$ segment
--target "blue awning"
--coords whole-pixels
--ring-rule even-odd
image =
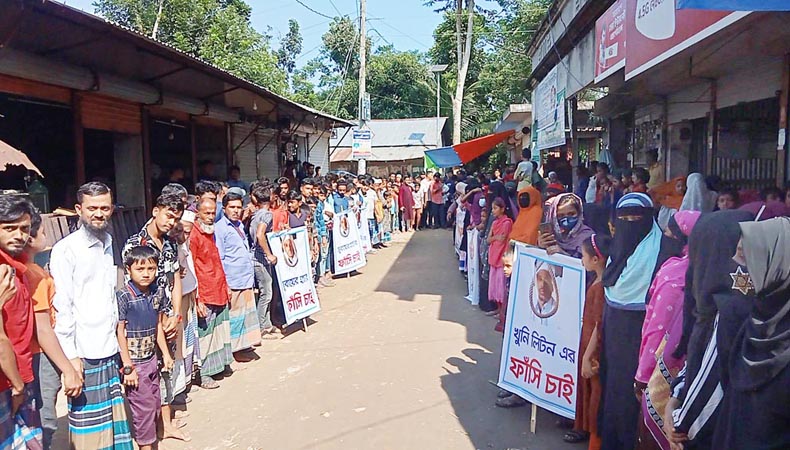
[[[677,9],[701,9],[725,11],[790,11],[790,1],[786,0],[677,0]]]

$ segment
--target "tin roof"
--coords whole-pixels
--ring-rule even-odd
[[[386,119],[377,119],[366,122],[367,127],[372,131],[372,146],[374,150],[379,147],[414,147],[424,149],[442,147],[443,143],[437,144],[437,135],[436,131],[437,121],[436,117],[428,118]],[[330,146],[341,148],[352,146],[352,133],[346,133],[346,128],[335,130],[334,136],[330,141]],[[447,117],[440,117],[438,122],[442,135],[447,121]]]
[[[277,119],[268,115],[283,113],[300,120],[322,119],[327,123],[323,128],[333,128],[339,125],[351,125],[352,122],[300,104],[169,45],[97,16],[51,0],[0,0],[3,16],[0,21],[1,36],[11,36],[4,45],[44,56],[152,85],[162,90],[216,103],[242,111],[246,117]]]

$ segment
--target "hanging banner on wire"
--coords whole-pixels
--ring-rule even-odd
[[[332,237],[333,239],[334,275],[341,275],[360,268],[366,265],[365,253],[362,247],[359,235],[359,229],[357,225],[357,217],[354,211],[350,210],[346,210],[335,215],[333,221]]]
[[[479,244],[478,240],[479,232],[476,228],[467,231],[467,246],[468,294],[465,298],[470,301],[472,305],[479,305],[479,275],[480,271],[479,256]]]
[[[585,298],[585,273],[580,260],[563,255],[549,255],[543,250],[516,243],[499,374],[499,386],[518,395],[536,405],[562,416],[573,419],[575,415],[578,365],[581,355],[577,355],[581,334],[581,323]]]
[[[277,263],[275,267],[287,324],[289,325],[320,311],[320,305],[313,279],[311,265],[311,256],[306,227],[299,227],[275,233],[268,233],[267,238],[273,255],[277,257]]]
[[[564,145],[566,141],[565,132],[565,89],[559,89],[558,72],[558,66],[555,66],[538,85],[533,92],[533,102],[535,110],[533,128],[536,132],[536,150],[540,150]]]

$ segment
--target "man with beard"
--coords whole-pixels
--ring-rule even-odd
[[[238,362],[248,362],[253,360],[257,357],[251,351],[253,346],[259,346],[261,342],[259,324],[253,291],[255,277],[252,256],[249,245],[248,235],[242,222],[243,203],[242,196],[230,191],[223,200],[225,214],[215,227],[215,240],[230,291],[230,326],[231,346],[234,357]]]
[[[65,355],[84,378],[84,388],[81,395],[69,400],[69,426],[71,449],[90,450],[99,448],[132,449],[131,437],[124,404],[123,389],[118,375],[119,346],[116,335],[118,316],[115,294],[117,274],[113,256],[112,239],[107,230],[113,211],[111,190],[101,182],[89,182],[79,188],[75,207],[82,227],[58,242],[51,251],[50,269],[56,288],[53,304],[55,311],[55,332]]]
[[[180,324],[183,320],[181,314],[182,292],[180,270],[178,259],[178,245],[170,235],[171,231],[180,220],[184,210],[184,204],[180,195],[175,193],[166,193],[159,196],[153,209],[152,216],[139,232],[128,238],[122,252],[123,260],[130,250],[139,246],[146,246],[155,250],[159,254],[156,281],[157,285],[165,294],[165,302],[162,307],[166,317],[163,321],[163,327],[172,356],[175,358],[177,340]],[[186,383],[183,364],[183,359],[177,359],[171,372],[162,370],[160,377],[160,387],[162,407],[163,439],[172,438],[182,440],[189,438],[173,423],[171,405],[175,396],[186,390]]]
[[[33,449],[42,445],[42,432],[39,414],[35,407],[33,356],[30,348],[34,335],[35,323],[31,295],[25,283],[27,269],[20,259],[30,238],[32,218],[38,215],[30,202],[20,197],[1,195],[0,200],[0,306],[2,310],[0,321],[0,383],[0,447],[11,448],[18,436],[23,436],[22,447],[27,448],[28,441]]]
[[[199,345],[202,361],[200,386],[205,389],[213,389],[219,386],[211,377],[233,374],[230,365],[232,361],[228,302],[230,293],[219,252],[215,244],[214,219],[216,212],[216,203],[209,199],[203,199],[198,206],[198,216],[189,238],[189,244],[193,259],[198,286],[198,296],[195,301],[198,318],[198,327]]]

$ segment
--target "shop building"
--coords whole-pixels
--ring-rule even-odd
[[[76,187],[89,180],[102,180],[115,189],[117,204],[129,207],[149,207],[159,188],[173,178],[190,187],[200,178],[226,179],[229,166],[239,165],[243,180],[278,177],[286,160],[308,161],[319,166],[328,167],[330,130],[351,123],[303,106],[162,43],[57,2],[0,0],[0,139],[23,151],[42,171],[52,207],[73,207]],[[2,187],[24,190],[24,171],[11,169],[0,175]]]
[[[554,83],[570,99],[580,84],[606,95],[595,102],[594,114],[606,120],[605,143],[617,164],[622,166],[645,165],[647,151],[657,150],[668,177],[695,172],[721,177],[726,183],[741,189],[757,189],[771,185],[784,185],[788,180],[786,139],[788,95],[790,83],[790,12],[740,12],[676,9],[673,2],[650,2],[627,0],[593,2],[589,1],[555,1],[530,48],[534,67],[529,81],[537,88],[546,83]],[[556,71],[556,81],[552,82],[552,71]]]

